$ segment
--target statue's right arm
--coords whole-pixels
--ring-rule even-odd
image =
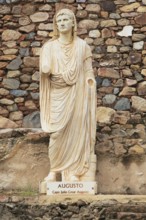
[[[51,68],[50,53],[50,47],[49,49],[48,45],[45,44],[42,48],[41,50],[40,57],[40,65],[41,73],[44,74],[50,75],[51,73]]]

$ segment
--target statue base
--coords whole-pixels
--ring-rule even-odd
[[[40,183],[40,192],[41,194],[54,195],[73,195],[77,194],[79,195],[88,194],[95,195],[97,192],[97,183],[93,181],[91,182],[63,182],[65,181],[59,182],[45,182],[45,181]]]

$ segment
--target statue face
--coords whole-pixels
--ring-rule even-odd
[[[72,31],[72,29],[74,25],[73,19],[68,15],[66,14],[61,14],[57,16],[56,21],[57,27],[59,32],[62,33],[66,33]]]

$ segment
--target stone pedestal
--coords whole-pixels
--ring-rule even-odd
[[[62,181],[56,181],[56,178],[52,179],[49,179],[45,178],[40,184],[39,190],[41,194],[53,195],[60,194],[90,194],[95,195],[97,192],[97,184],[95,180],[96,168],[96,156],[95,154],[91,154],[91,158],[89,170],[82,176],[78,178],[78,181],[74,180],[73,182],[68,174],[68,176],[64,176],[63,174],[64,174],[62,171]]]

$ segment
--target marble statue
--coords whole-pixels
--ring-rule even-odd
[[[40,108],[42,129],[50,134],[49,150],[50,166],[50,172],[45,179],[47,181],[56,181],[56,174],[61,172],[62,181],[95,181],[96,161],[96,157],[94,152],[96,125],[95,111],[96,107],[96,85],[92,67],[92,56],[90,47],[86,42],[77,36],[77,26],[74,13],[68,9],[63,9],[58,12],[54,18],[54,37],[43,45],[40,58]]]

